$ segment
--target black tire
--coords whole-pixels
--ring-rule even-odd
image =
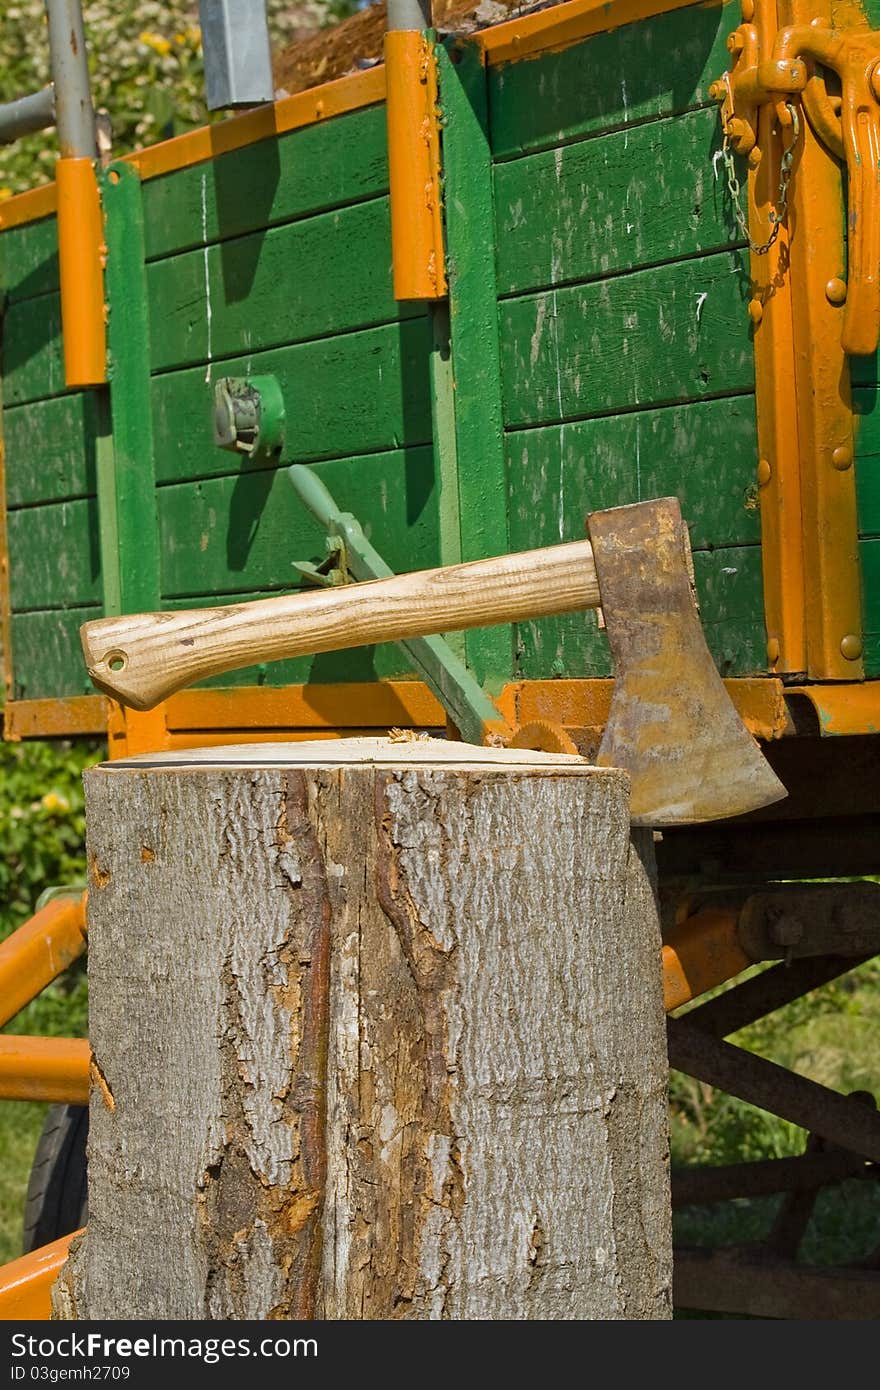
[[[23,1239],[23,1252],[27,1253],[84,1226],[87,1219],[86,1146],[88,1131],[88,1106],[56,1104],[49,1108],[34,1158],[26,1198]]]

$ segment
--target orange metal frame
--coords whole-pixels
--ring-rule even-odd
[[[51,1288],[67,1258],[71,1243],[84,1232],[79,1230],[16,1260],[0,1268],[0,1320],[14,1321],[47,1320],[51,1319]]]

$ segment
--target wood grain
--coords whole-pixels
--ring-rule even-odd
[[[585,541],[455,566],[435,569],[340,589],[279,597],[241,605],[105,618],[82,628],[83,651],[92,682],[134,708],[147,709],[182,687],[214,673],[260,662],[482,626],[598,606],[599,596],[591,546]]]

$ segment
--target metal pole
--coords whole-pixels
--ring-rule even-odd
[[[50,64],[55,93],[56,122],[62,158],[96,158],[98,154],[95,117],[91,96],[85,40],[80,0],[45,0],[49,32]]]
[[[38,92],[0,105],[0,144],[10,144],[22,137],[52,126],[55,122],[54,89],[50,86]]]
[[[390,31],[412,30],[423,31],[432,27],[431,0],[388,0],[386,28]]]

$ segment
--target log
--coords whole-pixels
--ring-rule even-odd
[[[670,1317],[671,1246],[663,1009],[651,833],[629,829],[627,775],[571,757],[419,739],[408,741],[357,739],[154,754],[86,772],[92,1067],[89,1156],[89,1222],[54,1290],[54,1317],[89,1319],[649,1319]]]

